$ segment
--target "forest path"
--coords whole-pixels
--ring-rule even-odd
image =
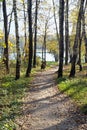
[[[16,120],[17,124],[19,124],[19,128],[16,130],[87,130],[87,126],[85,126],[82,116],[78,113],[77,112],[72,100],[71,100],[64,94],[60,92],[57,88],[56,81],[55,83],[56,76],[55,72],[58,70],[54,68],[50,69],[52,70],[48,70],[43,72],[39,72],[34,79],[34,80],[31,85],[31,88],[26,93],[26,95],[23,102],[23,109],[22,116],[20,116],[20,118]]]

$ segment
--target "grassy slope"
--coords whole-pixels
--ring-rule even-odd
[[[87,114],[87,78],[86,74],[87,70],[86,71],[86,66],[85,64],[82,72],[79,72],[78,67],[77,65],[77,73],[75,77],[76,78],[70,78],[68,77],[70,70],[70,66],[66,67],[65,66],[64,73],[64,77],[62,78],[57,79],[58,84],[58,88],[63,92],[65,93],[73,99],[77,104],[78,107],[79,105],[80,110],[85,114]]]

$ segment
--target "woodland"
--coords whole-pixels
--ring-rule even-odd
[[[27,91],[34,87],[33,85],[35,77],[36,77],[35,83],[37,83],[40,88],[37,77],[39,73],[40,75],[39,79],[42,76],[41,82],[45,82],[43,81],[46,80],[46,76],[45,71],[48,75],[47,78],[49,78],[46,85],[49,83],[51,88],[51,70],[55,78],[56,85],[59,92],[64,94],[68,96],[75,104],[80,114],[82,114],[85,119],[87,125],[87,16],[87,0],[0,0],[0,72],[1,70],[0,77],[0,130],[20,130],[19,128],[22,130],[39,130],[39,127],[35,128],[23,128],[19,126],[18,128],[16,128],[18,124],[16,123],[16,119],[21,116],[20,111],[22,111],[23,101]],[[55,61],[48,61],[47,56],[48,52],[53,55]],[[67,130],[59,126],[58,126],[57,130]],[[46,129],[45,126],[43,130],[48,130],[52,129],[55,130],[54,127]],[[41,52],[41,57],[36,54]],[[84,127],[83,130],[87,130],[87,127]],[[76,130],[73,127],[72,130]],[[82,130],[79,127],[78,130]],[[66,128],[69,130],[69,127]]]

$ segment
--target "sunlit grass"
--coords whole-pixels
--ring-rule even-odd
[[[33,78],[27,78],[23,77],[20,79],[16,81],[15,79],[14,81],[14,77],[4,76],[6,77],[2,78],[2,80],[0,88],[0,123],[2,124],[0,124],[1,126],[3,124],[5,130],[5,128],[4,124],[6,124],[8,125],[11,120],[11,122],[18,116],[20,116],[20,110],[22,103],[22,99],[25,95],[25,90],[28,89],[29,89],[29,85],[32,79]],[[2,127],[0,126],[0,127],[1,129]]]
[[[37,73],[36,72],[40,69],[38,67],[33,69],[32,70],[31,77],[27,78],[25,77],[27,65],[26,64],[21,66],[21,76],[19,80],[15,80],[15,65],[13,64],[11,64],[10,69],[10,74],[6,75],[5,73],[1,75],[0,80],[0,130],[13,130],[13,129],[15,130],[16,124],[14,122],[15,118],[16,118],[21,115],[20,111],[21,113],[22,100],[25,95],[25,91],[28,89],[29,91],[30,84],[33,79],[33,75]]]
[[[85,72],[85,67],[84,67],[82,72],[78,72],[80,71],[78,70],[77,69],[77,73],[75,77],[74,78],[70,78],[68,77],[69,75],[69,69],[71,68],[67,67],[68,68],[64,70],[64,77],[62,78],[57,79],[58,84],[58,88],[61,89],[59,90],[65,93],[70,97],[76,102],[80,109],[83,113],[87,114],[87,77],[84,72]],[[76,68],[78,69],[78,67]]]
[[[47,70],[55,66],[58,66],[58,62],[51,61],[47,61],[46,64],[46,70]]]

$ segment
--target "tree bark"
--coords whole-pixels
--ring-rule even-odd
[[[27,40],[26,27],[26,17],[25,6],[25,2],[23,0],[23,7],[24,19],[24,40],[25,40],[23,53],[24,55],[24,61],[26,61],[27,54],[26,50],[27,44]]]
[[[82,14],[82,23],[83,35],[84,40],[85,44],[85,63],[87,63],[87,40],[85,28],[85,18],[84,13],[85,15],[85,8]],[[86,3],[87,5],[87,0]]]
[[[79,70],[82,71],[81,58],[81,50],[82,40],[82,36],[80,31],[79,43],[79,58],[77,63],[79,66]]]
[[[63,73],[63,63],[64,49],[64,39],[63,32],[64,18],[64,0],[60,0],[59,3],[59,32],[60,36],[59,43],[59,67],[58,74],[58,78],[61,77],[62,77]]]
[[[46,19],[45,25],[44,36],[42,48],[42,62],[45,62],[45,68],[46,66],[46,44],[47,32],[48,19]]]
[[[70,75],[68,76],[73,77],[75,76],[76,69],[75,71],[75,65],[78,53],[78,44],[79,46],[78,42],[79,44],[79,37],[80,39],[79,35],[80,37],[81,28],[81,24],[82,14],[83,6],[81,5],[84,5],[84,0],[81,0],[80,5],[80,7],[78,17],[76,30],[76,34],[73,48],[73,55],[71,63],[71,68]]]
[[[47,32],[47,25],[48,21],[47,20],[45,24],[45,28],[44,41],[43,45],[44,43],[44,60],[46,63],[46,44]]]
[[[56,34],[58,42],[59,44],[59,39],[58,30],[56,17],[55,8],[55,4],[54,0],[52,0],[53,6],[54,19],[55,24],[56,28]]]
[[[9,73],[9,59],[8,46],[8,20],[7,13],[6,4],[6,0],[3,0],[2,4],[3,2],[3,13],[4,23],[5,37],[5,45],[6,47],[4,49],[4,59],[3,60],[6,66],[6,72]]]
[[[17,3],[16,2],[18,1],[14,0],[13,1],[13,6],[14,14],[15,24],[15,28],[16,42],[16,50],[17,54],[16,67],[16,77],[15,78],[16,80],[20,78],[20,73],[21,59],[20,47],[19,38],[18,24],[17,10],[17,4],[16,6]]]
[[[33,67],[36,67],[36,54],[37,42],[37,21],[38,9],[38,0],[36,0],[36,4],[35,17],[35,28],[34,41],[34,54]]]
[[[68,63],[68,57],[69,43],[69,33],[68,20],[68,0],[66,0],[66,4],[65,13],[65,65],[69,64]]]
[[[31,72],[32,66],[32,61],[33,53],[33,49],[32,36],[32,0],[27,0],[28,10],[28,20],[29,28],[28,26],[29,32],[29,52],[28,61],[28,65],[26,73],[26,77],[29,77]]]

